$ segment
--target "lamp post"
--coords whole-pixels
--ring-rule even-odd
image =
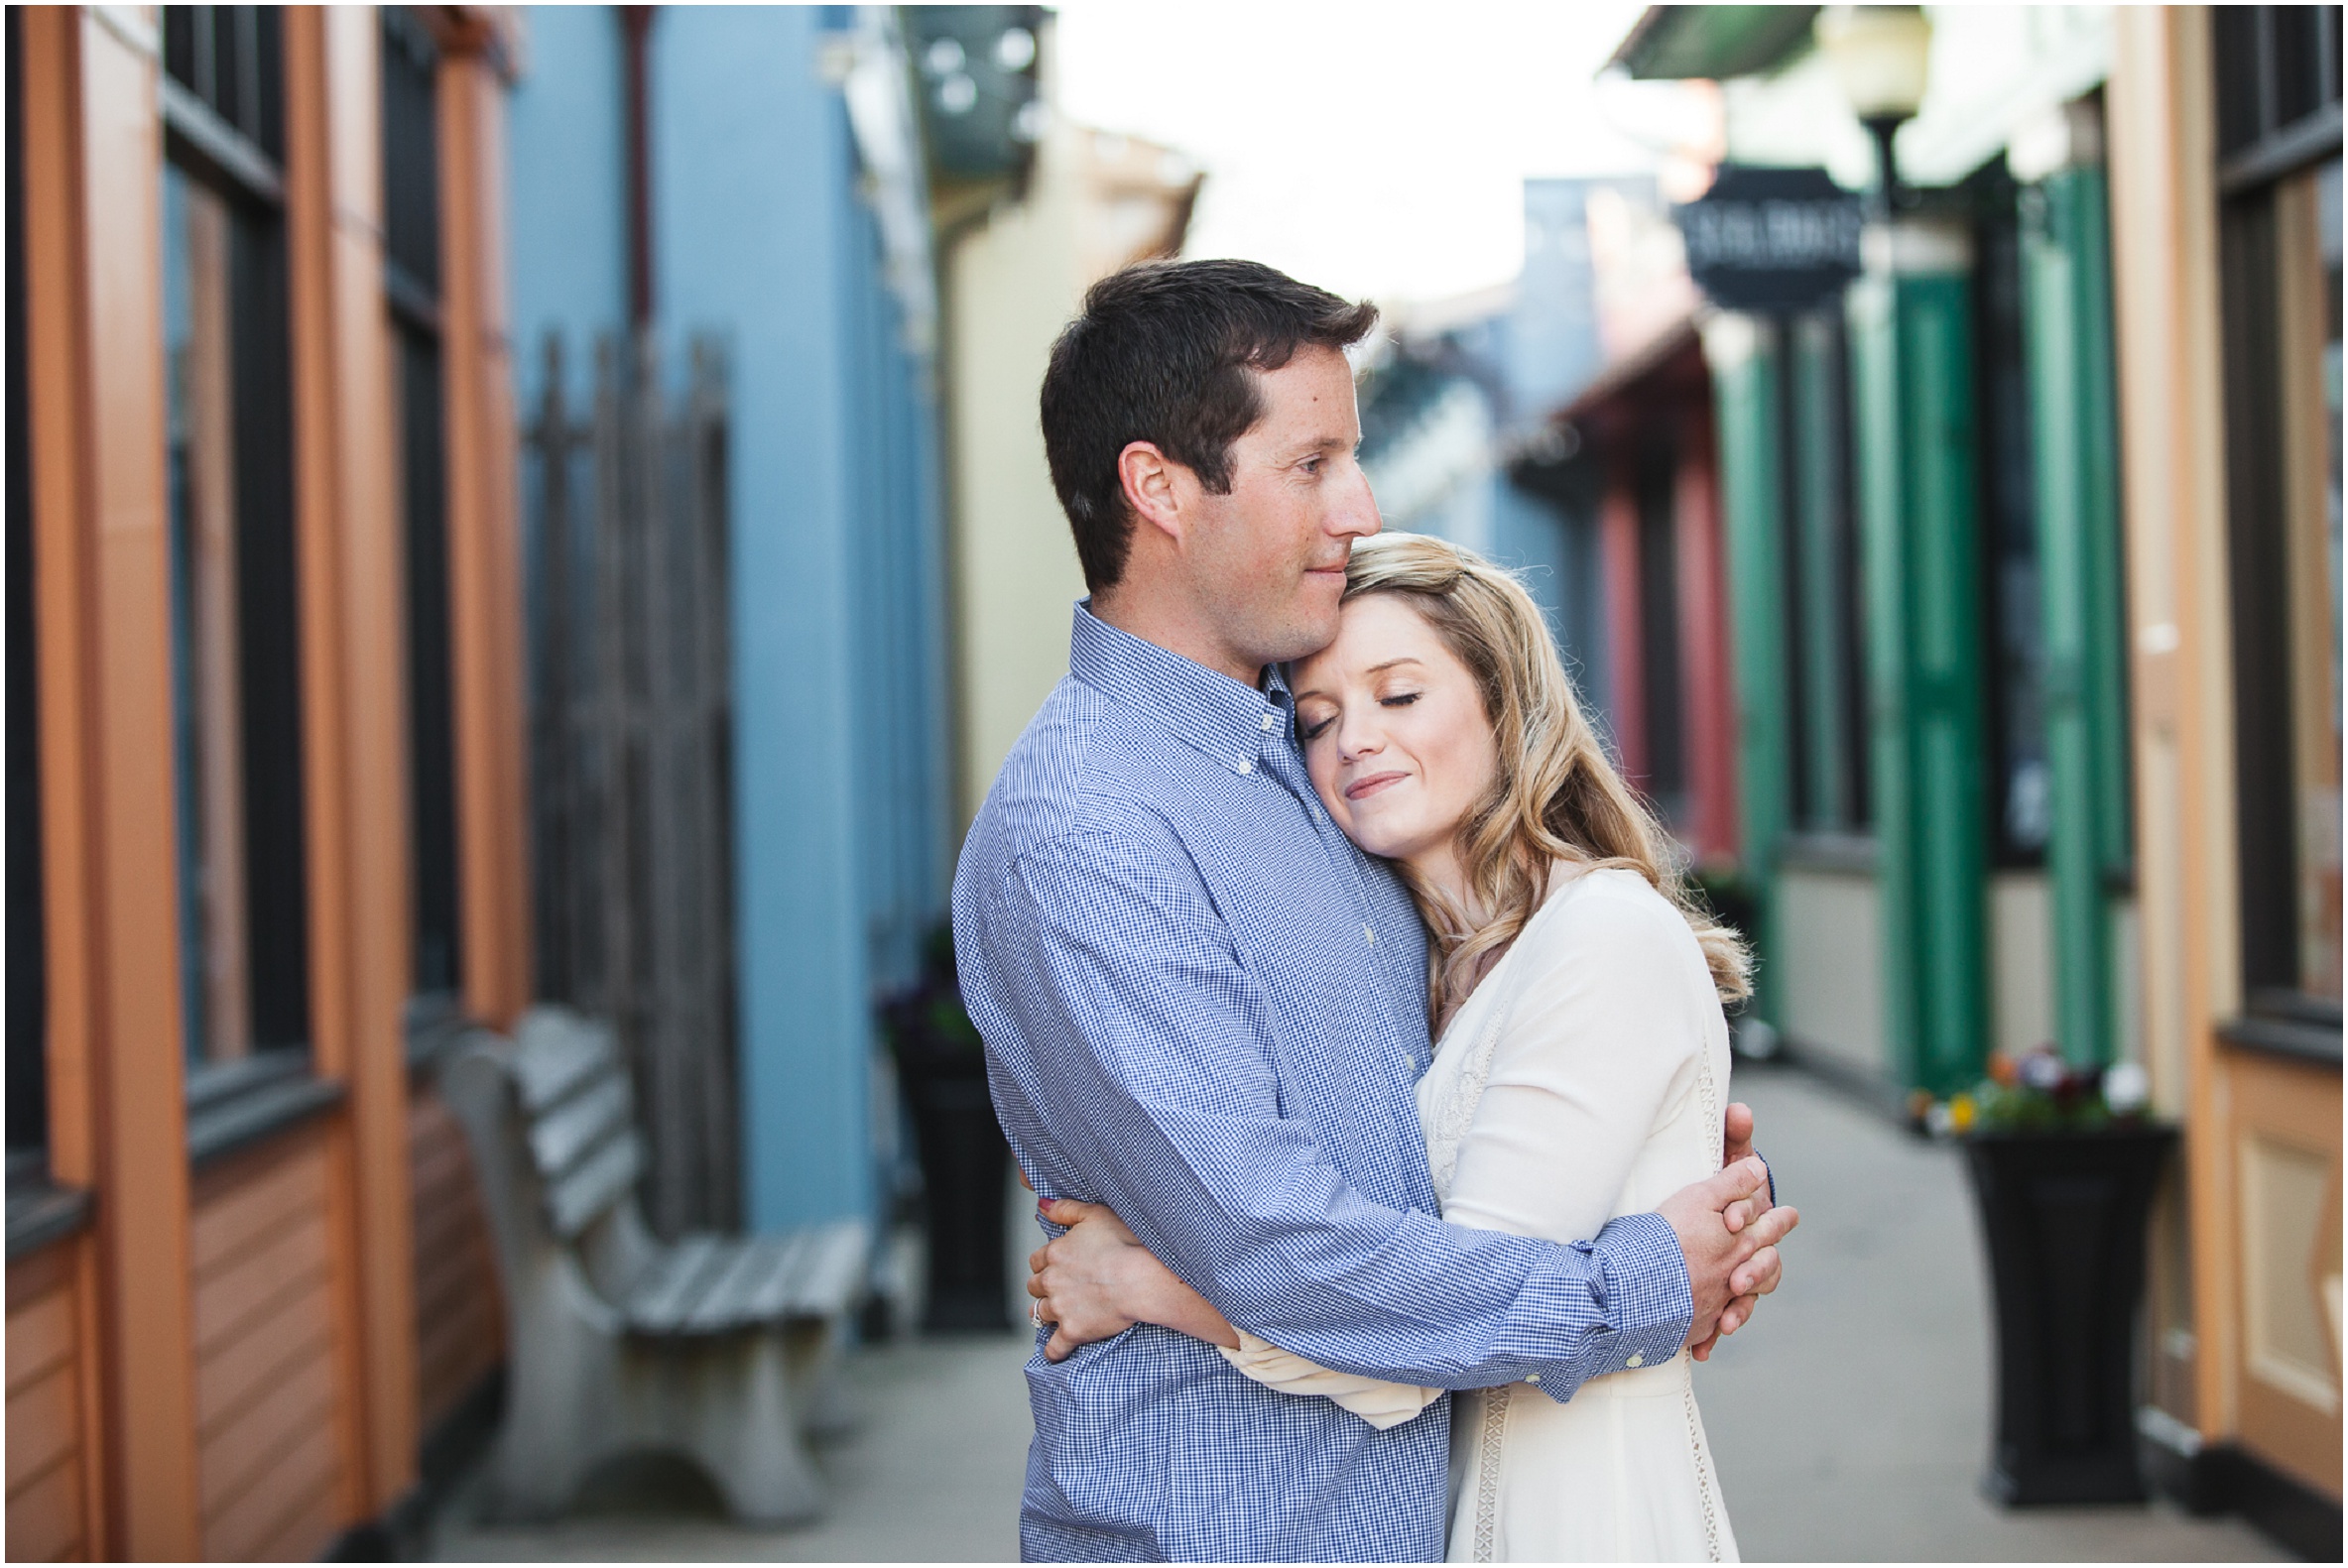
[[[1821,9],[1814,25],[1818,45],[1852,108],[1875,142],[1879,163],[1879,216],[1888,217],[1900,201],[1900,183],[1893,138],[1899,127],[1917,112],[1927,87],[1931,26],[1917,6],[1834,6]]]

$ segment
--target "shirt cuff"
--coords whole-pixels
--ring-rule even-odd
[[[1573,1365],[1570,1379],[1545,1381],[1544,1389],[1561,1403],[1590,1379],[1668,1361],[1683,1347],[1692,1323],[1692,1291],[1681,1248],[1670,1224],[1656,1213],[1641,1213],[1609,1221],[1593,1242],[1575,1245],[1587,1253],[1596,1266],[1608,1327],[1593,1335]]]

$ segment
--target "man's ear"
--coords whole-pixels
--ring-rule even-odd
[[[1167,457],[1153,442],[1138,440],[1128,443],[1119,454],[1118,466],[1122,495],[1139,523],[1155,528],[1178,541],[1181,532],[1182,520],[1174,470],[1181,465]]]

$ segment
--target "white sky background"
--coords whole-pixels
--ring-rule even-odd
[[[1185,254],[1250,256],[1341,294],[1389,302],[1437,300],[1503,282],[1517,275],[1523,254],[1522,181],[1526,177],[1635,173],[1655,168],[1657,153],[1616,124],[1633,123],[1640,88],[1621,82],[1601,90],[1592,77],[1644,8],[1614,1],[1539,4],[1468,0],[1440,5],[1299,0],[1059,0],[1056,30],[1056,106],[1076,122],[1160,142],[1197,158],[1208,175]]]

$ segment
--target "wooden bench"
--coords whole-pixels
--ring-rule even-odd
[[[594,1467],[623,1451],[668,1450],[692,1458],[717,1485],[738,1517],[767,1524],[807,1518],[821,1498],[803,1438],[837,1412],[828,1378],[842,1320],[863,1289],[868,1236],[856,1220],[782,1235],[732,1239],[698,1234],[665,1246],[648,1231],[633,1194],[645,1157],[634,1124],[631,1086],[608,1025],[549,1007],[524,1017],[511,1043],[480,1029],[441,1067],[441,1092],[467,1132],[496,1241],[508,1314],[507,1413],[491,1460],[492,1511],[504,1518],[545,1518],[567,1506]]]

